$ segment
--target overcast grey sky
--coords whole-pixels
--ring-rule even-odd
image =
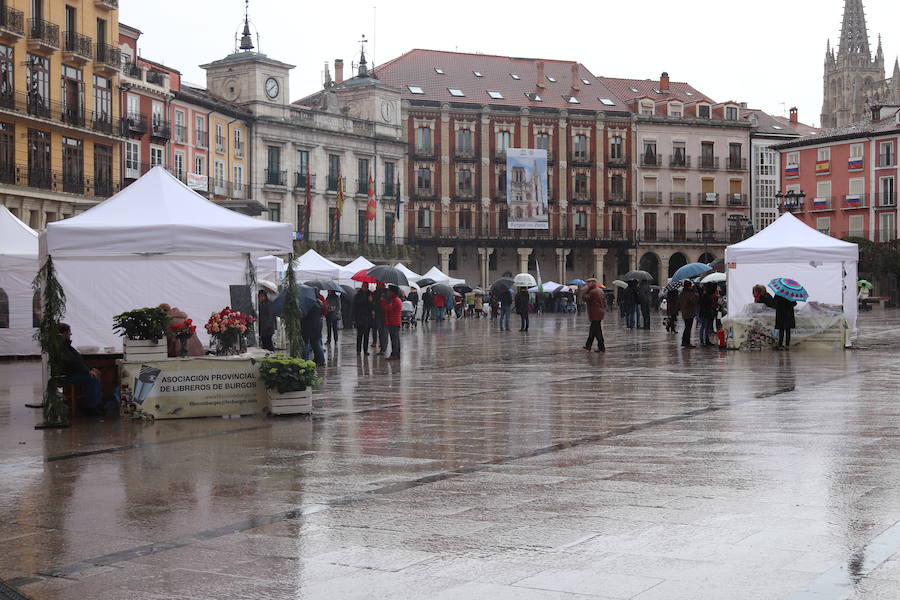
[[[718,101],[735,100],[780,115],[796,104],[803,122],[819,125],[825,40],[838,41],[844,0],[757,0],[753,2],[677,2],[654,0],[638,2],[598,0],[493,2],[489,0],[417,1],[398,0],[325,2],[290,0],[250,0],[250,16],[260,35],[260,50],[270,57],[296,65],[290,80],[290,99],[298,99],[320,88],[324,62],[343,57],[347,66],[358,59],[360,35],[370,38],[368,53],[380,64],[414,47],[581,61],[596,75],[650,79],[667,70],[673,81],[686,81]],[[188,82],[205,84],[205,75],[198,65],[231,54],[243,17],[244,0],[120,0],[120,21],[144,31],[140,43],[142,55],[180,70]],[[890,25],[900,22],[900,3],[895,0],[864,0],[873,54],[881,31],[888,77],[900,48],[900,31]]]

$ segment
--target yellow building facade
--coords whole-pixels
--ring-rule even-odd
[[[41,229],[48,223],[83,211],[115,193],[121,186],[121,131],[119,102],[117,90],[121,59],[118,43],[118,0],[7,0],[0,5],[0,202],[32,228]]]

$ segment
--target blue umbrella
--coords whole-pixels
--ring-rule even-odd
[[[678,269],[671,277],[671,282],[674,282],[699,276],[713,270],[709,265],[697,262],[687,264]]]
[[[586,281],[585,281],[581,279],[573,279],[573,280],[569,282],[569,285],[586,285]]]
[[[298,296],[298,303],[301,313],[305,315],[308,311],[317,306],[318,296],[318,291],[313,287],[301,284],[297,284]],[[283,291],[273,302],[273,310],[276,316],[281,316],[285,301],[287,292]]]
[[[810,295],[799,282],[789,278],[777,278],[770,281],[768,285],[776,295],[781,296],[792,301],[806,301]]]

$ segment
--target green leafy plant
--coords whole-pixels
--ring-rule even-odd
[[[52,257],[48,256],[33,281],[33,288],[40,292],[42,308],[40,322],[34,337],[48,357],[49,375],[45,390],[43,411],[44,425],[51,427],[68,427],[68,412],[61,392],[65,378],[63,374],[62,357],[64,339],[59,330],[59,324],[65,313],[66,298],[64,290],[56,278]]]
[[[163,309],[146,307],[125,312],[113,318],[113,330],[128,339],[135,340],[157,340],[164,339],[169,325],[170,318]]]
[[[301,330],[301,315],[298,303],[299,292],[296,281],[296,277],[293,265],[293,255],[289,255],[285,289],[285,301],[281,316],[288,347],[288,354],[293,357],[300,357],[303,347],[303,342]]]
[[[314,361],[278,354],[274,354],[258,361],[260,377],[267,389],[275,390],[279,393],[302,391],[309,387],[315,387],[321,383],[321,378],[318,377],[316,365]]]

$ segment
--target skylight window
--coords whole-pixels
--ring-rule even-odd
[[[487,92],[490,98],[495,99],[503,99],[504,97],[501,92],[497,91],[488,90]]]
[[[434,70],[436,74],[444,75],[444,70],[441,68],[435,67]]]
[[[530,93],[526,92],[525,94],[528,99],[532,101],[538,102],[542,102],[543,101],[540,95],[535,93]]]
[[[518,74],[510,73],[510,76],[515,80],[520,80],[520,76]]]
[[[684,93],[688,96],[692,96],[694,95],[693,92],[687,91]]]
[[[639,91],[639,90],[633,87],[629,87],[630,91],[634,93],[638,93]]]
[[[408,90],[413,94],[423,94],[425,93],[423,89],[421,87],[417,86],[408,85]]]
[[[782,130],[783,128],[782,126],[778,125],[772,125],[772,128],[778,130]]]
[[[589,80],[585,79],[582,78],[581,80],[583,84],[587,85],[591,85],[591,82]]]
[[[548,75],[546,78],[549,82],[555,82],[557,81],[556,78],[553,77]]]
[[[598,98],[602,104],[606,105],[607,106],[614,106],[616,103],[612,100],[608,98]]]
[[[449,93],[453,96],[458,97],[464,97],[465,95],[462,91],[462,90],[455,88],[448,88]]]
[[[659,89],[654,88],[654,92],[657,94],[662,94],[665,92],[663,92]]]
[[[483,77],[483,75],[481,72],[477,71],[473,71],[473,74],[477,77]]]
[[[572,96],[563,96],[567,103],[574,104],[580,104],[580,102],[576,97]]]

